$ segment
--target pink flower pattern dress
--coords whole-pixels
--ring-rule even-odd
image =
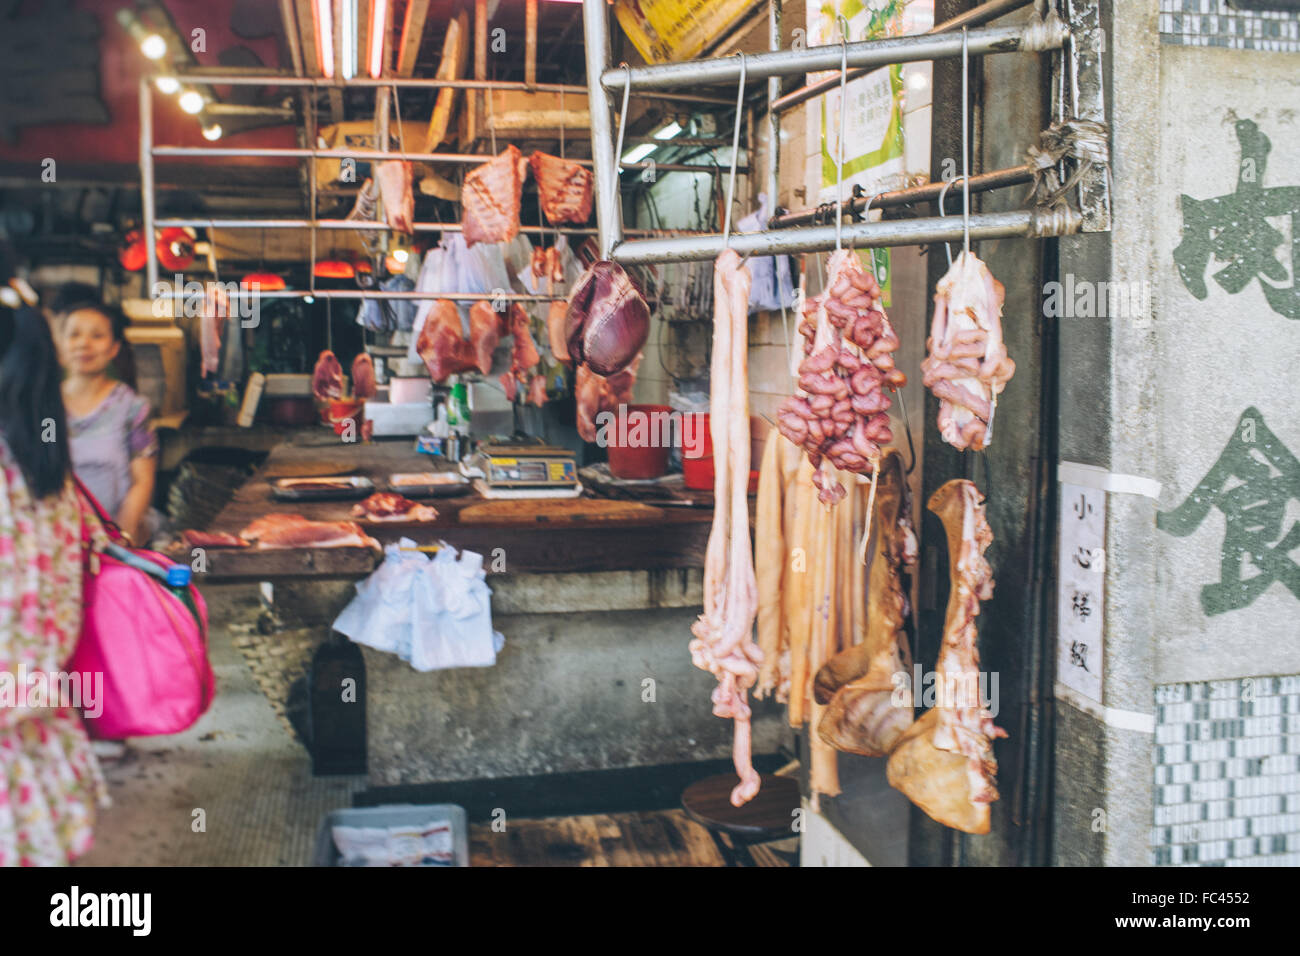
[[[59,494],[35,500],[7,445],[0,437],[0,866],[49,866],[66,864],[91,849],[96,808],[109,806],[106,786],[78,712],[70,707],[31,709],[17,706],[19,673],[58,672],[72,654],[81,631],[83,590],[82,507],[70,481]],[[104,533],[92,516],[87,522],[97,537]]]

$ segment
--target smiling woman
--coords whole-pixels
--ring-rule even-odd
[[[73,467],[85,485],[131,539],[142,542],[150,529],[149,509],[153,493],[158,443],[149,423],[149,404],[133,390],[129,346],[125,340],[126,319],[119,311],[97,304],[73,304],[62,318],[59,327],[62,357],[67,373],[62,390],[67,416]]]

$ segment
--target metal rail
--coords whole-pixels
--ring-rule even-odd
[[[199,83],[208,85],[308,87],[323,90],[349,88],[380,88],[384,87],[436,89],[445,88],[473,90],[524,92],[548,92],[581,95],[587,92],[587,87],[570,84],[529,84],[517,81],[422,78],[385,78],[355,77],[349,80],[320,78],[273,72],[250,74],[234,74],[196,70],[183,73],[161,74],[152,77],[168,76],[182,83]],[[673,93],[655,93],[654,98],[717,105],[731,105],[731,99],[697,94]]]
[[[847,66],[858,68],[876,68],[903,62],[913,62],[962,56],[962,34],[944,33],[914,35],[788,50],[745,56],[746,80],[756,80],[841,68],[842,56],[847,56]],[[720,60],[700,60],[604,71],[600,78],[601,86],[608,91],[621,93],[626,84],[636,91],[671,89],[675,87],[736,83],[740,78],[740,58],[730,57]],[[969,56],[1024,50],[1024,29],[1020,26],[986,27],[966,31]],[[1060,48],[1070,33],[1063,24],[1049,40],[1049,48]]]
[[[326,219],[320,220],[297,219],[211,218],[178,217],[155,220],[155,228],[182,227],[217,229],[300,229],[378,231],[389,231],[392,227],[385,222],[372,222],[353,220]],[[598,229],[591,227],[563,227],[520,225],[520,231],[533,234],[598,235]],[[463,232],[463,224],[458,222],[415,222],[412,229],[416,232]],[[666,230],[635,229],[626,231],[628,235],[649,236],[661,236]],[[671,230],[677,235],[703,235],[710,234],[701,231]]]
[[[937,201],[946,187],[949,192],[944,201],[953,196],[960,196],[964,185],[954,181],[927,184],[879,193],[873,196],[850,198],[839,205],[841,215],[858,216],[869,206],[873,209],[884,209]],[[969,183],[970,192],[977,193],[1032,182],[1034,166],[1027,164],[1019,166],[971,176]],[[768,222],[768,229],[784,229],[833,221],[837,204],[833,202],[808,210],[795,211],[772,217]]]
[[[991,0],[983,4],[938,25],[929,31],[930,35],[959,31],[964,27],[968,28],[978,26],[1016,9],[1029,5],[1033,0]],[[841,79],[837,76],[792,91],[772,102],[771,110],[782,113],[808,100],[837,87]],[[872,72],[872,68],[862,68],[848,71],[845,80],[849,83]]]
[[[222,284],[228,298],[256,298],[277,299],[310,298],[353,300],[442,300],[536,302],[566,300],[568,294],[495,293],[447,292],[391,291],[286,289],[272,290],[229,288],[236,283],[227,282]],[[161,294],[159,298],[183,298],[185,294],[182,290]]]
[[[836,248],[836,230],[833,225],[754,233],[732,233],[728,243],[721,234],[697,237],[624,241],[613,248],[611,259],[625,265],[714,259],[727,247],[743,256],[754,254],[762,256],[821,251]],[[937,243],[962,240],[963,226],[960,217],[931,217],[842,225],[842,242],[847,247],[866,248]],[[1034,210],[1011,211],[970,215],[970,238],[976,240],[1050,234],[1048,224]]]

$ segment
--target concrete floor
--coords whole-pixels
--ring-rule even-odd
[[[92,866],[193,865],[310,865],[318,823],[331,810],[351,805],[353,793],[366,787],[366,776],[313,778],[309,756],[274,711],[234,641],[240,629],[257,617],[256,590],[250,587],[205,587],[212,623],[209,648],[219,690],[210,711],[190,730],[176,736],[134,739],[124,761],[104,765],[114,806],[101,812],[95,830],[95,846],[79,863]]]

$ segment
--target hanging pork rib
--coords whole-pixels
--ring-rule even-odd
[[[631,404],[638,369],[643,357],[639,353],[625,369],[609,377],[598,375],[585,364],[579,364],[576,369],[574,391],[577,411],[576,418],[577,431],[585,442],[597,442],[599,428],[595,418],[602,412],[616,414],[619,404]]]
[[[394,231],[410,235],[413,231],[414,207],[412,185],[412,163],[404,160],[387,160],[377,164],[375,168],[375,178],[378,183],[383,204],[386,221]]]
[[[593,175],[591,170],[571,161],[537,151],[530,156],[529,161],[536,180],[544,214],[552,225],[568,224],[581,225],[586,224],[591,215],[593,200]]]
[[[377,386],[373,361],[369,353],[361,352],[354,358],[351,371],[353,397],[359,399],[373,399],[377,393]]]
[[[527,168],[527,162],[515,146],[510,145],[500,155],[467,173],[462,189],[462,228],[467,247],[479,242],[497,243],[510,241],[518,234],[520,223],[521,191]]]
[[[942,521],[948,541],[951,588],[942,641],[935,668],[936,705],[910,727],[898,741],[887,765],[888,781],[936,821],[964,832],[983,834],[990,830],[990,804],[998,799],[993,740],[1008,734],[996,725],[981,696],[976,620],[982,601],[992,597],[993,577],[983,553],[993,541],[980,494],[974,483],[959,479],[944,484],[930,499],[929,507]]]
[[[610,376],[626,368],[641,351],[648,337],[650,316],[648,305],[622,267],[611,261],[600,260],[583,272],[570,295],[565,327],[568,356],[576,362],[584,362],[599,375]]]
[[[991,435],[996,399],[1015,372],[1015,363],[1007,356],[1000,322],[1005,289],[991,274],[985,264],[971,253],[962,252],[938,284],[934,299],[935,307],[926,359],[922,363],[923,382],[940,400],[938,423],[943,440],[961,450],[986,448]]]

